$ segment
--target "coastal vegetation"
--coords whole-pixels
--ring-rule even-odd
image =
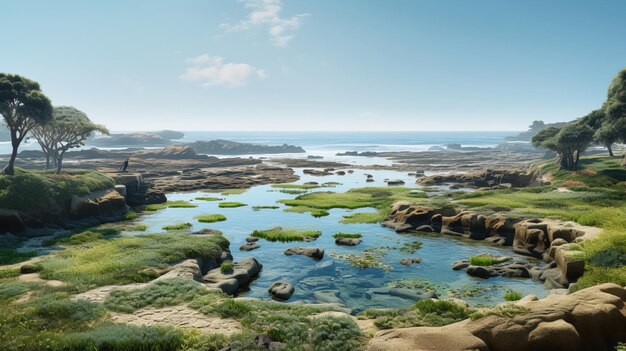
[[[233,208],[247,206],[247,204],[239,202],[220,202],[218,206],[218,207],[223,208]]]
[[[351,233],[339,232],[334,234],[333,233],[333,238],[353,238],[358,239],[362,237],[362,235],[358,233]]]
[[[227,220],[227,217],[221,214],[207,214],[203,215],[200,215],[195,218],[200,222],[205,223],[210,223]]]
[[[156,211],[161,210],[167,208],[194,208],[198,206],[196,205],[186,201],[180,200],[177,201],[168,201],[163,203],[157,204],[151,204],[144,207],[145,212],[146,211]]]
[[[223,200],[223,198],[211,197],[196,197],[195,200],[204,201],[219,201]]]
[[[374,319],[374,325],[381,329],[400,328],[430,326],[440,326],[449,324],[463,320],[469,317],[473,310],[451,301],[441,300],[424,299],[417,302],[408,309],[394,309],[386,310],[368,309],[358,314],[359,319]]]
[[[265,209],[276,209],[280,208],[280,206],[268,205],[270,206],[265,205],[267,206],[252,206],[252,209],[255,211],[259,211]]]
[[[170,231],[184,230],[192,228],[193,225],[190,223],[176,223],[178,224],[167,225],[162,227],[163,230]]]
[[[296,241],[305,241],[305,239],[313,239],[317,238],[323,234],[319,231],[290,229],[280,227],[276,227],[268,230],[254,230],[251,236],[265,239],[269,241],[279,241],[283,242]]]

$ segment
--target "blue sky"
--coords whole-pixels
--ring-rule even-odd
[[[85,112],[95,121],[116,130],[154,130],[164,128],[190,130],[523,130],[534,119],[549,121],[570,120],[581,116],[602,104],[609,81],[626,63],[626,1],[531,1],[441,0],[425,1],[325,0],[103,1],[50,1],[4,0],[0,2],[2,18],[0,70],[38,80],[55,105],[73,105]]]

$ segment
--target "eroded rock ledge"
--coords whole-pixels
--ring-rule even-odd
[[[551,264],[539,270],[525,267],[526,272],[518,277],[531,277],[542,281],[547,288],[566,288],[583,274],[585,264],[575,244],[595,236],[600,232],[599,228],[583,226],[575,223],[535,218],[529,219],[507,216],[500,213],[486,216],[474,211],[460,211],[450,208],[437,209],[405,202],[398,202],[393,205],[388,219],[382,222],[383,225],[394,229],[398,232],[424,232],[437,233],[484,241],[503,246],[512,246],[514,253],[535,257]],[[503,269],[504,262],[493,267],[482,267],[486,272],[475,275],[484,278],[498,275],[487,272],[490,269]],[[456,269],[468,269],[468,273],[473,272],[478,268],[467,265]],[[518,270],[523,267],[513,267]],[[509,264],[516,265],[515,261]]]
[[[551,295],[541,300],[525,299],[514,304],[522,307],[526,310],[512,317],[491,315],[475,320],[470,319],[442,327],[417,327],[379,331],[370,342],[368,347],[369,351],[397,350],[410,351],[443,350],[519,351],[562,350],[612,350],[618,343],[626,340],[626,289],[614,284],[607,283],[581,290],[569,295]]]

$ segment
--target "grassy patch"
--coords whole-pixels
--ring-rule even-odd
[[[244,193],[248,190],[246,189],[236,188],[238,189],[227,189],[222,191],[221,194],[221,195],[225,196],[230,195],[239,195]]]
[[[147,230],[148,226],[144,224],[139,224],[132,226],[128,228],[128,231],[143,231]]]
[[[471,265],[482,266],[490,266],[498,263],[499,262],[497,258],[490,256],[484,256],[478,255],[480,256],[471,256],[470,259],[470,263]]]
[[[329,212],[325,210],[321,209],[308,207],[304,206],[294,206],[296,207],[291,207],[284,209],[285,212],[302,213],[310,213],[312,216],[317,218],[327,216],[329,215]]]
[[[334,239],[335,238],[361,238],[362,236],[361,234],[357,233],[351,233],[340,232],[333,234]]]
[[[163,230],[169,231],[173,231],[184,230],[192,228],[193,225],[190,223],[176,223],[178,224],[167,225],[162,227]]]
[[[247,206],[247,204],[239,202],[220,202],[218,206],[218,207],[223,208],[235,208],[240,207]]]
[[[86,231],[81,233],[75,234],[68,237],[62,237],[51,239],[45,240],[42,244],[43,246],[64,245],[77,245],[84,244],[100,240],[105,236],[102,233],[89,231]]]
[[[194,208],[198,206],[196,205],[186,201],[180,200],[176,201],[168,201],[164,203],[158,204],[151,204],[144,207],[144,210],[149,211],[156,211],[167,208]]]
[[[281,207],[277,206],[252,206],[252,209],[255,211],[259,211],[265,209],[278,209]]]
[[[521,293],[516,291],[511,290],[507,290],[504,295],[504,299],[507,301],[517,301],[521,299],[522,297]]]
[[[177,305],[188,302],[198,296],[207,294],[208,290],[199,283],[190,279],[180,278],[174,278],[155,282],[145,287],[139,289],[123,290],[113,290],[106,299],[104,305],[107,309],[119,312],[130,313],[138,309],[148,306],[160,307]]]
[[[290,189],[315,189],[320,187],[320,185],[316,184],[273,184],[272,186],[273,188]]]
[[[35,256],[36,256],[36,252],[20,252],[16,250],[18,249],[12,248],[0,248],[0,265],[8,265],[26,261]]]
[[[133,220],[137,218],[139,216],[137,212],[133,210],[131,210],[124,214],[123,219],[125,221],[129,220]]]
[[[205,223],[211,223],[221,221],[225,221],[227,220],[226,216],[225,216],[221,214],[207,214],[203,215],[200,215],[195,218],[200,222]]]
[[[347,224],[358,224],[365,223],[369,224],[378,223],[382,221],[388,217],[389,211],[380,210],[376,212],[363,212],[355,213],[343,216],[343,217],[340,223]]]
[[[234,268],[233,262],[231,260],[227,260],[221,263],[223,264],[220,265],[220,269],[222,273],[227,274],[232,273],[232,272]]]
[[[45,171],[34,171],[15,168],[15,176],[8,176],[0,175],[0,208],[17,210],[26,213],[38,212],[47,209],[48,203],[40,199],[47,199],[51,202],[58,204],[60,208],[64,208],[74,195],[85,195],[98,190],[114,187],[115,183],[113,179],[101,173],[92,171],[69,171],[58,175]]]
[[[316,238],[323,234],[319,231],[303,230],[289,229],[285,229],[280,227],[276,227],[268,230],[254,230],[251,236],[265,239],[269,241],[279,241],[283,242],[296,241],[304,241],[306,237],[312,238]]]
[[[150,234],[145,236],[127,237],[120,237],[93,242],[86,246],[72,246],[41,262],[42,270],[40,274],[42,278],[59,280],[67,282],[77,290],[82,291],[99,286],[108,285],[120,285],[141,282],[146,282],[157,277],[156,269],[161,269],[188,258],[198,258],[213,259],[220,256],[223,248],[228,248],[228,241],[220,236],[203,237],[195,236],[184,236],[173,234]]]
[[[211,197],[198,197],[194,199],[196,200],[203,201],[219,201],[223,200],[223,198]]]
[[[359,314],[359,318],[375,319],[374,324],[379,328],[383,329],[412,327],[433,326],[442,326],[463,320],[468,318],[472,311],[467,308],[450,301],[425,299],[418,302],[410,308],[406,309],[378,310],[367,310]]]

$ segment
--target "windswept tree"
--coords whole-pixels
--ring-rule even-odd
[[[532,139],[533,146],[552,150],[556,152],[559,158],[561,168],[569,170],[576,170],[579,162],[580,156],[593,140],[594,132],[587,124],[571,123],[560,129],[553,127],[548,128],[538,133]]]
[[[605,108],[607,117],[606,122],[609,123],[612,130],[616,135],[616,140],[622,143],[626,143],[626,69],[622,69],[612,81],[608,90],[607,100],[605,104]],[[625,153],[624,166],[626,166],[626,155]]]
[[[65,152],[73,148],[83,146],[89,135],[96,131],[105,134],[109,134],[107,128],[101,125],[95,124],[89,119],[85,113],[73,107],[60,106],[54,108],[52,120],[45,124],[37,126],[33,129],[32,133],[38,141],[43,151],[46,155],[46,167],[50,168],[50,160],[56,167],[56,174],[60,173]]]
[[[594,141],[605,146],[608,151],[610,156],[613,157],[614,155],[612,148],[612,145],[619,140],[619,135],[620,131],[616,124],[606,119],[594,133]]]
[[[10,132],[11,137],[12,151],[9,162],[3,171],[7,175],[14,175],[14,166],[20,144],[29,132],[37,125],[44,124],[52,118],[52,106],[50,101],[42,92],[38,83],[18,75],[0,73],[0,112],[6,125]]]

